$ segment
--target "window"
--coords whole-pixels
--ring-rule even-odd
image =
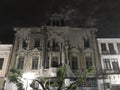
[[[104,62],[104,66],[105,70],[111,70],[111,66],[110,61],[109,59],[105,59],[103,60]]]
[[[1,70],[3,65],[4,59],[5,58],[0,58],[0,68]]]
[[[112,63],[113,69],[114,71],[118,71],[119,69],[118,60],[116,59],[112,59]]]
[[[59,51],[60,50],[59,43],[59,42],[54,39],[52,41],[52,50],[55,51]]]
[[[111,88],[110,87],[110,83],[104,83],[104,85],[105,89]]]
[[[65,26],[65,22],[62,18],[60,21],[61,21],[61,26]]]
[[[18,69],[23,69],[24,61],[24,57],[22,56],[20,56],[18,60],[17,70]]]
[[[22,46],[25,50],[27,47],[27,41],[24,40]]]
[[[52,45],[52,50],[55,51],[55,40],[53,38]]]
[[[102,53],[103,54],[109,53],[107,51],[106,44],[105,43],[101,43],[101,47]]]
[[[54,23],[51,25],[55,26],[56,25],[56,21],[55,20],[51,21]]]
[[[49,57],[47,56],[45,64],[45,68],[49,68]]]
[[[120,55],[120,43],[117,43],[118,52]]]
[[[59,46],[59,42],[56,42],[55,50],[58,51],[60,50]]]
[[[35,42],[34,47],[40,47],[40,38],[35,38]]]
[[[90,47],[89,43],[89,39],[87,38],[86,40],[84,37],[84,46],[85,48],[89,48]]]
[[[50,41],[48,41],[47,46],[50,50]]]
[[[109,48],[110,54],[115,54],[115,52],[114,48],[113,43],[110,43],[108,44]]]
[[[71,67],[73,70],[77,70],[78,68],[78,61],[77,57],[72,57],[71,60]]]
[[[58,57],[52,57],[51,66],[52,67],[58,67],[59,66],[58,63]]]
[[[91,66],[92,68],[92,57],[88,56],[90,57],[86,57],[86,67],[88,70]]]
[[[97,86],[97,82],[96,79],[92,78],[87,78],[86,81],[87,81],[87,85],[90,87],[96,87]]]
[[[33,57],[32,62],[32,69],[38,69],[38,59],[40,58],[36,57]]]

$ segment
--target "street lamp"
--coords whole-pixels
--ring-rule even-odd
[[[35,77],[34,73],[30,72],[27,72],[23,74],[22,78],[25,89],[25,90],[29,90],[29,86],[28,86],[32,81],[32,80],[36,78]],[[31,79],[31,82],[30,81]]]

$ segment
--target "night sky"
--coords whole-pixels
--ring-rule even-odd
[[[70,21],[72,21],[68,24],[73,27],[80,27],[85,26],[85,22],[87,21],[88,17],[91,17],[95,19],[96,20],[96,24],[95,27],[98,28],[98,33],[100,33],[96,36],[101,37],[120,37],[120,0],[0,0],[0,41],[2,41],[4,43],[12,43],[13,41],[14,34],[13,28],[16,27],[35,27],[33,26],[40,27],[41,25],[45,25],[50,16],[55,13],[61,13],[62,11],[63,10],[67,12],[71,12],[68,16]]]

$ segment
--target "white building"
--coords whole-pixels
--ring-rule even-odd
[[[101,62],[101,71],[99,71],[99,73],[98,86],[99,90],[120,90],[120,38],[98,38],[97,41],[98,41],[98,45],[99,51]]]
[[[0,90],[3,90],[4,85],[5,81],[5,77],[6,77],[9,65],[11,54],[12,49],[12,45],[10,44],[0,44]]]

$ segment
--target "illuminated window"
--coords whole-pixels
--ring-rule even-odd
[[[23,69],[24,61],[24,57],[22,56],[20,56],[18,60],[17,69]]]
[[[32,69],[38,69],[38,59],[40,58],[36,57],[33,57],[32,62]]]
[[[71,60],[71,67],[73,70],[77,70],[78,68],[78,61],[77,57],[72,57]]]
[[[0,58],[0,68],[1,70],[3,65],[4,59],[5,58]]]

